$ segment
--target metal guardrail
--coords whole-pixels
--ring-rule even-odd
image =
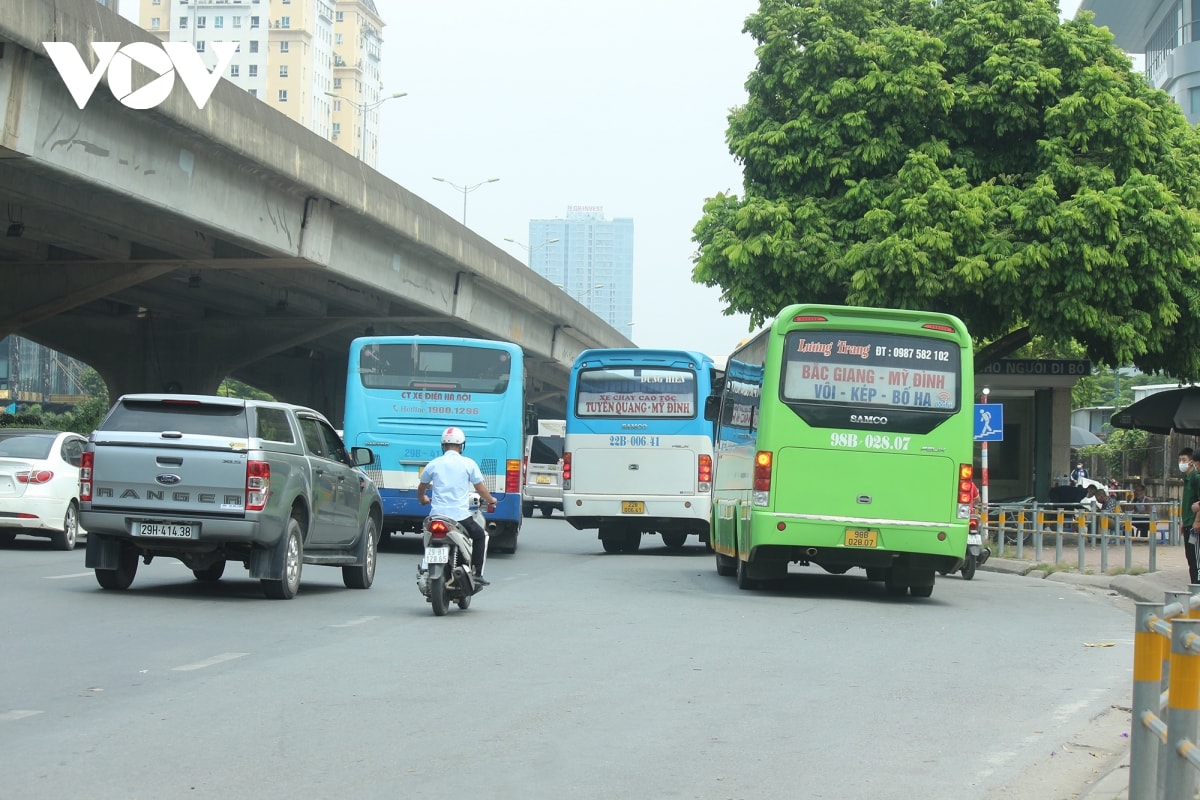
[[[1017,504],[992,503],[983,508],[980,519],[980,529],[986,539],[996,543],[998,552],[1001,547],[1014,547],[1017,560],[1026,558],[1026,547],[1032,548],[1035,562],[1043,562],[1048,536],[1054,547],[1054,563],[1063,563],[1065,548],[1074,544],[1078,570],[1086,569],[1088,548],[1099,549],[1101,572],[1108,573],[1111,545],[1122,545],[1125,570],[1134,567],[1134,541],[1145,541],[1149,550],[1149,572],[1157,569],[1156,546],[1160,544],[1179,544],[1179,502],[1144,503],[1148,510],[1136,512],[1119,510],[1107,512],[1089,511],[1081,507],[1039,503]],[[1135,522],[1146,522],[1150,533],[1145,540],[1135,537]]]
[[[1165,603],[1138,602],[1135,619],[1132,718],[1129,784],[1129,800],[1193,800],[1200,764],[1200,651],[1200,585],[1192,584],[1189,592],[1167,592]]]

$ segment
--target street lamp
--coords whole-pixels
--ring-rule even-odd
[[[551,238],[539,244],[529,245],[513,238],[505,237],[504,241],[512,243],[525,250],[529,258],[530,264],[532,264],[532,255],[534,251],[560,241],[560,238]]]
[[[460,185],[440,177],[432,177],[436,181],[446,183],[463,194],[463,200],[462,223],[465,227],[466,218],[467,200],[467,195],[471,192],[479,188],[484,184],[496,182],[500,180],[498,177],[490,178],[470,186]]]
[[[347,102],[359,112],[360,118],[360,151],[359,158],[366,163],[371,164],[367,159],[367,119],[369,113],[391,99],[395,99],[407,96],[407,92],[400,92],[394,93],[375,102],[367,104],[361,104],[356,101],[337,93],[326,91],[324,94]]]

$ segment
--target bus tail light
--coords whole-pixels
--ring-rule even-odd
[[[758,451],[755,456],[753,479],[752,505],[761,507],[769,505],[770,492],[772,473],[773,456],[771,451]]]
[[[82,501],[92,501],[92,477],[94,462],[94,452],[83,452],[81,459],[81,463],[79,477],[79,499]]]
[[[969,519],[971,515],[971,510],[974,486],[973,479],[973,464],[960,464],[958,472],[957,500],[958,504],[958,511],[957,515],[959,519]]]
[[[705,454],[700,454],[698,461],[698,472],[697,476],[698,490],[701,493],[706,493],[711,491],[712,477],[712,459],[711,455]]]
[[[521,460],[517,459],[507,459],[506,466],[505,491],[509,493],[519,493],[521,489]]]
[[[269,495],[270,479],[270,463],[263,461],[251,460],[247,462],[246,473],[245,511],[261,511],[266,507]]]
[[[564,451],[562,459],[562,473],[561,475],[562,485],[565,490],[571,489],[572,481],[572,454]]]

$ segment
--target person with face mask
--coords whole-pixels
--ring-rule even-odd
[[[1181,506],[1181,525],[1183,534],[1185,553],[1189,569],[1189,583],[1200,583],[1200,520],[1197,516],[1200,506],[1200,474],[1198,474],[1192,448],[1184,448],[1179,453],[1178,466],[1183,482]]]

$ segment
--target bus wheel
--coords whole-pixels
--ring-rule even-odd
[[[688,535],[684,532],[664,532],[661,534],[664,544],[671,549],[679,549],[683,547]]]
[[[898,570],[894,569],[888,570],[884,578],[885,590],[890,596],[905,596],[908,592],[909,587],[907,583],[903,582],[907,574],[897,575]]]
[[[624,539],[624,545],[622,549],[624,553],[635,553],[639,550],[642,537],[642,531],[638,529],[631,529],[626,531]]]
[[[925,586],[910,586],[910,592],[913,597],[923,598],[927,598],[931,596],[934,588],[932,584]]]
[[[736,568],[736,582],[739,589],[744,590],[754,590],[759,588],[758,581],[749,577],[748,561],[738,558]]]
[[[724,577],[731,577],[737,575],[737,559],[726,556],[715,550],[716,570],[718,575]]]
[[[613,554],[620,553],[623,548],[623,543],[621,540],[610,538],[600,539],[605,553]]]

